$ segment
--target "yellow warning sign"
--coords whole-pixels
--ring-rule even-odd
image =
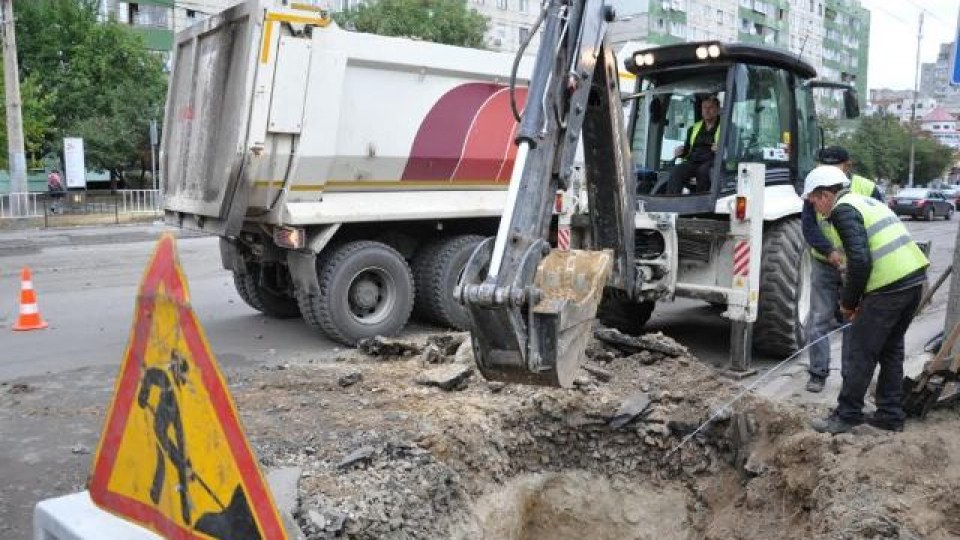
[[[113,399],[94,462],[89,488],[93,501],[106,510],[149,527],[169,539],[283,539],[287,538],[265,483],[243,433],[231,397],[188,298],[187,283],[178,262],[173,237],[166,233],[159,241],[140,287],[133,327]]]

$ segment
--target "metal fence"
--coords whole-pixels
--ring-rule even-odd
[[[123,219],[162,215],[162,199],[158,190],[118,190],[116,191],[71,191],[56,194],[35,192],[25,193],[0,194],[0,219],[44,218],[44,226],[64,224],[72,220],[111,221],[118,223]]]

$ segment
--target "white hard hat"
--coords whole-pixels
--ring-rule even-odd
[[[840,168],[832,165],[823,165],[815,168],[806,176],[804,184],[804,190],[800,197],[805,198],[817,188],[827,187],[840,185],[845,186],[849,185],[849,180]]]

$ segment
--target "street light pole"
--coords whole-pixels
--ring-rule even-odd
[[[0,0],[0,14],[2,20],[5,103],[8,144],[9,169],[11,182],[10,193],[27,193],[26,167],[22,118],[20,89],[15,34],[15,19],[13,9],[13,0]]]
[[[919,75],[920,71],[920,52],[924,12],[921,10],[919,17],[919,23],[917,39],[916,59],[915,68],[915,82],[914,87],[910,126],[910,147],[909,162],[908,187],[914,187],[915,155],[916,129],[916,116],[918,101]]]

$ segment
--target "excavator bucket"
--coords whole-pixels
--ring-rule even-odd
[[[498,381],[548,386],[571,387],[592,331],[592,325],[603,290],[612,269],[613,255],[611,251],[564,251],[552,250],[537,266],[533,282],[533,291],[526,306],[521,306],[518,311],[526,320],[527,339],[515,341],[492,325],[483,324],[475,328],[473,346],[479,369],[485,378]],[[494,316],[490,309],[475,308],[489,316]],[[474,318],[483,320],[483,316]]]

